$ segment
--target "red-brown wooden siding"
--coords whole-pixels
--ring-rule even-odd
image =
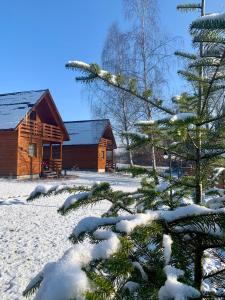
[[[83,145],[79,146],[63,146],[63,169],[71,169],[75,167],[78,167],[79,169],[94,170],[98,170],[98,145],[82,146]]]
[[[98,170],[105,171],[106,165],[106,146],[104,146],[100,144],[98,146]]]
[[[16,176],[17,174],[17,155],[18,137],[18,133],[15,131],[1,131],[0,134],[0,176]]]
[[[18,176],[31,175],[37,175],[41,173],[42,153],[42,142],[41,140],[36,138],[28,139],[24,137],[19,137],[18,158],[18,167],[17,174]],[[29,144],[36,144],[37,146],[37,156],[35,157],[30,157],[29,154],[28,150],[29,148]]]

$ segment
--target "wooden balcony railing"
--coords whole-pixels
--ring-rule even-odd
[[[31,121],[24,121],[20,126],[20,135],[24,137],[37,137],[47,142],[47,141],[54,142],[62,142],[63,140],[63,136],[61,131],[59,127],[52,125],[44,123],[42,123],[30,120]]]
[[[113,150],[113,145],[112,141],[104,138],[102,138],[100,142],[100,145],[106,147],[107,150]]]
[[[49,166],[50,170],[52,170],[56,172],[57,173],[61,172],[62,168],[62,160],[60,159],[51,159],[53,160],[49,160]]]
[[[111,160],[106,160],[106,171],[109,171],[117,169],[116,168],[116,163],[115,163]]]
[[[49,177],[56,176],[54,175],[60,176],[62,169],[62,159],[44,159],[42,162],[42,176],[45,177]],[[52,172],[55,172],[55,174],[52,174]]]

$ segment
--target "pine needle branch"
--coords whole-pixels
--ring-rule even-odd
[[[69,69],[76,70],[80,70],[88,74],[92,75],[108,84],[121,90],[129,94],[138,98],[146,103],[150,104],[161,111],[171,115],[175,114],[172,110],[160,104],[160,101],[156,100],[152,100],[148,97],[146,97],[140,94],[131,88],[124,85],[119,85],[116,79],[116,76],[114,75],[109,76],[107,71],[103,71],[103,70],[100,71],[92,68],[92,65],[86,64],[82,62],[75,61],[71,61],[66,64],[65,67]]]

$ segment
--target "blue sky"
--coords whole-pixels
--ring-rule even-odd
[[[117,21],[121,26],[125,26],[122,13],[122,0],[41,0],[37,1],[25,0],[0,0],[0,35],[1,39],[0,50],[0,93],[36,89],[49,88],[64,120],[74,120],[87,119],[91,116],[83,85],[74,81],[75,73],[64,68],[65,63],[69,60],[74,59],[90,62],[100,62],[101,51],[108,29],[112,22]],[[183,42],[178,45],[179,48],[190,48],[190,40],[188,34],[188,26],[195,14],[182,14],[176,11],[176,5],[182,1],[176,0],[159,0],[161,14],[162,26],[171,37],[183,37]],[[182,82],[178,80],[175,70],[177,66],[171,71],[170,94],[178,93],[182,86]],[[225,11],[225,5],[224,0],[208,0],[207,11]]]

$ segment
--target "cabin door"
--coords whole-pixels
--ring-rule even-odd
[[[50,144],[44,144],[43,147],[43,154],[42,169],[42,173],[43,173],[47,171],[53,171],[59,173],[61,172],[62,168],[62,143],[54,144],[52,143],[48,143]]]

